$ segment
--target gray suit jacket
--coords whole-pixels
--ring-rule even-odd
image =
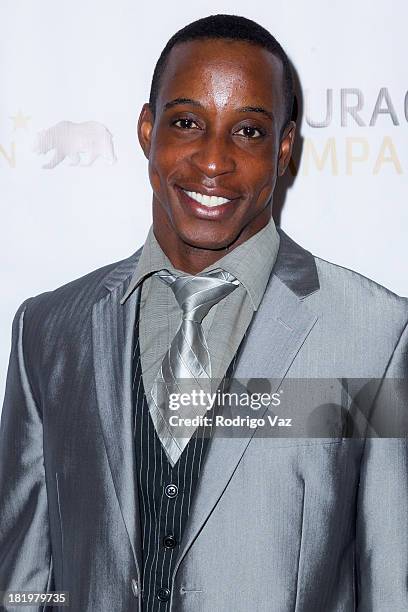
[[[56,290],[24,301],[14,318],[12,347],[0,433],[0,590],[68,590],[73,612],[128,612],[138,609],[141,557],[132,416],[131,379],[132,338],[137,290],[124,305],[120,305],[141,250],[127,259],[91,273]],[[254,430],[252,437],[223,438],[216,433],[210,444],[181,546],[172,586],[171,610],[185,612],[404,612],[408,611],[408,491],[406,439],[349,439],[341,435],[328,438],[264,438]],[[362,391],[358,379],[403,377],[407,373],[408,301],[356,273],[314,257],[281,232],[281,244],[274,270],[238,361],[235,376],[239,378],[269,378],[278,382],[292,378],[336,378],[348,387],[347,397]],[[323,403],[339,397],[336,389],[333,397],[321,397]]]

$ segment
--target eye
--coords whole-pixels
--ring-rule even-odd
[[[247,138],[252,139],[262,137],[265,133],[261,130],[252,126],[244,126],[237,132],[236,133],[237,135],[241,135]]]
[[[188,130],[193,128],[194,130],[193,125],[194,125],[199,129],[197,124],[194,120],[187,118],[181,118],[173,122],[173,125],[182,129],[184,129]]]

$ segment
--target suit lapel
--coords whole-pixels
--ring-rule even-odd
[[[139,290],[137,289],[123,305],[120,302],[137,261],[137,254],[121,263],[105,280],[105,285],[110,292],[94,304],[92,317],[94,365],[97,399],[104,441],[115,490],[136,563],[141,569],[141,546],[139,532],[139,514],[137,494],[133,430],[132,371],[132,356],[134,323]]]
[[[254,316],[235,368],[234,379],[265,378],[272,382],[271,394],[275,392],[284,378],[292,362],[317,320],[318,316],[305,305],[304,298],[320,288],[314,258],[286,236],[282,231],[280,247],[276,263],[259,309]],[[197,487],[186,529],[182,540],[176,569],[220,498],[233,475],[251,439],[236,436],[226,439],[219,436],[217,429],[210,443]],[[263,417],[260,410],[258,417]]]

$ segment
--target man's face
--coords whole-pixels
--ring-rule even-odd
[[[296,125],[292,121],[280,139],[285,113],[283,91],[283,69],[280,60],[263,48],[244,42],[211,39],[188,42],[176,45],[169,55],[158,95],[154,122],[150,107],[145,104],[140,115],[138,129],[140,143],[149,162],[149,174],[153,192],[153,222],[155,235],[167,255],[185,249],[201,249],[213,251],[234,247],[248,239],[270,220],[272,208],[272,196],[277,176],[283,174],[289,162]]]

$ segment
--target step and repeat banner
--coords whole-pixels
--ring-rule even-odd
[[[401,0],[385,3],[378,0],[330,2],[323,0],[285,2],[279,1],[189,2],[142,4],[129,0],[117,2],[97,0],[51,1],[3,0],[0,9],[0,202],[1,208],[0,397],[2,401],[10,345],[12,317],[25,298],[57,287],[96,268],[131,255],[143,243],[151,221],[151,195],[146,161],[137,142],[136,127],[141,105],[147,101],[153,69],[162,48],[173,33],[191,21],[210,14],[231,13],[251,18],[268,28],[284,46],[294,66],[298,93],[298,139],[288,173],[278,186],[275,213],[283,229],[299,243],[321,257],[362,273],[401,295],[408,295],[408,213],[407,190],[408,166],[408,86],[406,25],[408,5]]]

